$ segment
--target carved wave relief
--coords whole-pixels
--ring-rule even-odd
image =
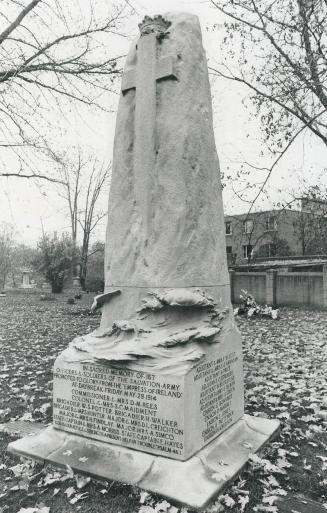
[[[91,361],[120,367],[123,365],[131,369],[145,368],[152,371],[165,372],[184,373],[195,365],[205,354],[207,345],[219,343],[219,336],[224,324],[229,309],[219,310],[214,299],[199,289],[169,289],[162,292],[154,291],[148,293],[142,302],[141,308],[129,319],[115,321],[110,328],[103,331],[97,331],[85,336],[79,337],[73,340],[68,349],[63,355],[67,361]]]

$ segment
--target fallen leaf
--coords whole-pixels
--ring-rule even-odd
[[[141,491],[140,498],[140,504],[145,504],[143,503],[147,500],[146,499],[150,497],[150,494],[148,492],[144,491],[142,493]]]
[[[65,491],[64,493],[67,495],[67,498],[71,497],[74,493],[75,494],[76,491],[74,487],[68,487]]]
[[[171,507],[170,503],[165,500],[161,502],[156,504],[154,508],[155,512],[158,513],[162,511],[165,512]]]
[[[76,474],[75,475],[76,485],[78,489],[81,489],[85,487],[91,480],[91,478],[89,477],[84,476]]]
[[[88,494],[86,491],[85,493],[77,494],[69,501],[71,503],[69,504],[74,504],[81,500],[85,499],[88,495]]]

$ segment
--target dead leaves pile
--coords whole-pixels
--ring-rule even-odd
[[[270,445],[264,455],[251,454],[248,468],[241,475],[208,509],[207,513],[226,511],[233,513],[278,513],[278,501],[291,494],[301,494],[327,504],[327,442],[326,438],[327,414],[326,382],[327,368],[327,317],[325,312],[281,309],[280,320],[236,318],[243,337],[246,414],[279,419],[283,426],[278,439]],[[17,297],[2,298],[0,328],[0,377],[1,383],[0,424],[19,418],[32,421],[50,422],[52,413],[52,366],[55,358],[73,337],[95,329],[100,318],[77,314],[81,305],[69,306],[64,302],[39,303],[38,298]],[[19,462],[4,452],[10,437],[1,433],[3,460],[0,464],[0,513],[70,513],[75,510],[104,512],[109,511],[108,504],[111,498],[114,504],[111,510],[117,513],[187,513],[186,508],[179,508],[146,492],[119,483],[99,482],[84,476],[74,475],[69,466],[64,472],[50,466],[43,468],[30,461]],[[117,505],[117,496],[125,501]]]
[[[82,313],[78,315],[79,310],[84,311],[85,305],[68,306],[63,300],[49,303],[40,303],[38,295],[25,295],[9,296],[1,299],[0,334],[0,380],[1,386],[0,409],[0,423],[18,419],[33,421],[50,422],[52,414],[52,367],[56,357],[76,335],[82,334],[95,329],[99,324],[99,316],[86,316]],[[92,301],[91,296],[88,301]]]
[[[277,440],[268,446],[264,459],[254,454],[250,458],[250,470],[243,472],[242,479],[246,478],[247,487],[249,492],[249,506],[245,511],[254,511],[272,513],[278,512],[278,501],[289,494],[305,495],[321,502],[327,507],[327,401],[326,397],[327,383],[327,319],[326,312],[282,308],[279,320],[237,318],[237,324],[242,334],[244,353],[245,403],[246,413],[257,416],[279,419],[282,425],[281,433]],[[232,513],[240,510],[236,505],[240,497],[232,486],[229,494],[236,503],[229,508]]]

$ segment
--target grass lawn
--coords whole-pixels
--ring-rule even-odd
[[[267,449],[263,456],[253,456],[250,464],[235,483],[209,508],[210,512],[229,511],[230,513],[260,511],[274,513],[278,512],[278,500],[293,494],[302,494],[327,506],[327,400],[326,387],[327,365],[327,312],[282,308],[280,320],[236,318],[243,337],[246,412],[253,415],[277,418],[282,422],[282,433]],[[67,296],[63,295],[53,302],[40,302],[39,295],[24,293],[0,298],[0,380],[1,384],[0,405],[0,423],[21,419],[50,423],[52,413],[52,368],[54,360],[74,336],[92,331],[99,325],[100,315],[89,316],[88,311],[93,298],[86,295],[74,305],[67,305]],[[118,513],[158,513],[162,512],[177,513],[177,509],[158,497],[152,496],[132,487],[114,482],[88,480],[50,466],[33,465],[28,461],[23,463],[6,452],[7,445],[16,436],[0,433],[0,513],[17,513],[25,508],[27,513],[70,513],[75,511],[95,513],[113,512]]]

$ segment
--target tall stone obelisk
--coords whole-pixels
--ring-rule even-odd
[[[197,17],[187,14],[170,14],[162,18],[146,19],[140,25],[140,37],[132,47],[126,61],[122,82],[122,91],[118,112],[114,148],[112,181],[109,202],[105,273],[106,291],[121,289],[121,294],[113,298],[103,309],[102,326],[109,326],[116,318],[124,318],[134,311],[147,289],[198,287],[208,292],[225,306],[229,304],[229,280],[227,271],[223,211],[219,166],[213,133],[211,100],[206,59],[202,44],[200,27]]]
[[[53,425],[38,435],[9,444],[12,452],[71,466],[75,470],[132,484],[186,504],[194,509],[202,507],[234,478],[247,461],[249,452],[257,451],[278,428],[278,422],[244,415],[243,396],[242,343],[233,321],[226,260],[223,212],[219,168],[213,132],[210,91],[206,61],[198,18],[183,12],[145,19],[140,25],[140,34],[127,59],[122,81],[122,90],[117,119],[106,245],[106,292],[95,301],[103,306],[101,328],[95,332],[74,339],[55,361],[53,388]]]

